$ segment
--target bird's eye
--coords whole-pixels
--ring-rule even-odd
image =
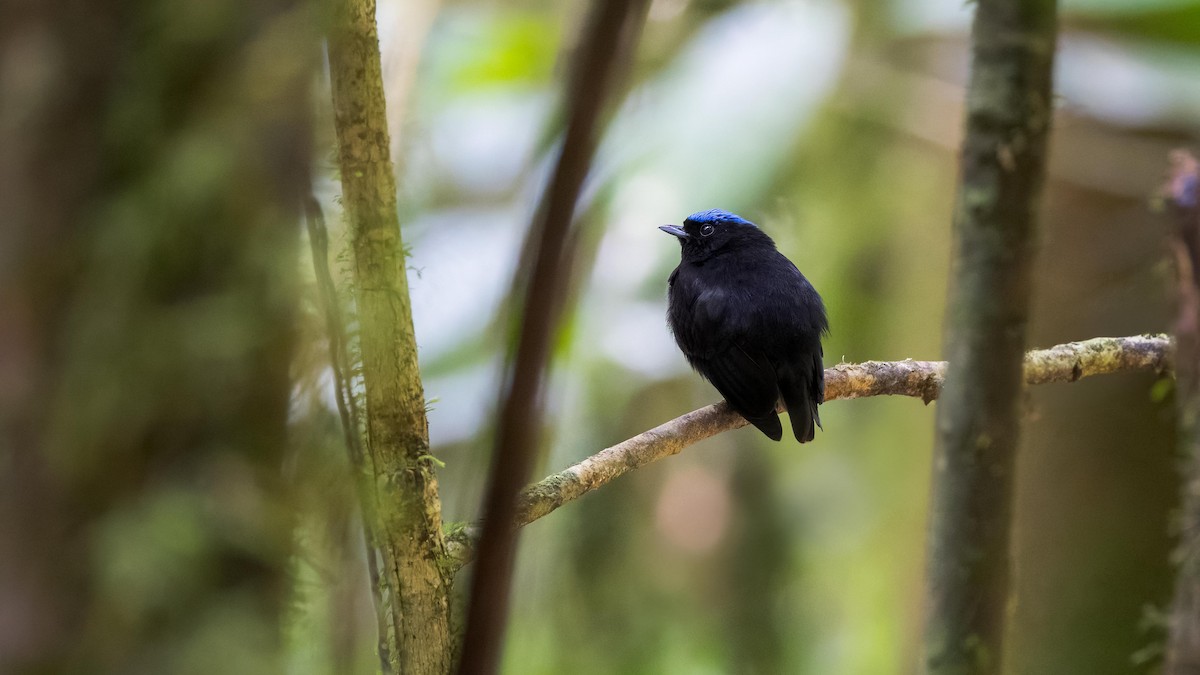
[[[700,230],[701,236],[708,236],[712,234],[715,230],[714,226],[710,224],[705,224]]]

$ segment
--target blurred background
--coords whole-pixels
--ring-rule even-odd
[[[832,325],[825,362],[939,358],[971,6],[961,0],[653,0],[629,88],[608,128],[579,208],[582,237],[565,328],[556,345],[540,476],[720,397],[685,364],[664,324],[666,278],[678,259],[678,244],[656,228],[707,208],[727,208],[761,225],[824,295]],[[916,671],[933,410],[917,400],[878,398],[827,404],[815,444],[771,443],[750,429],[727,433],[629,476],[523,530],[505,660],[509,673],[797,673],[889,675]],[[417,336],[447,522],[475,520],[482,492],[508,322],[505,313],[514,267],[557,140],[556,109],[566,62],[586,8],[584,2],[379,0],[379,22]],[[1008,661],[1012,673],[1144,673],[1157,669],[1170,581],[1171,525],[1177,490],[1169,388],[1150,375],[1120,375],[1031,390],[1019,474],[1016,532],[1017,588]],[[1057,114],[1045,201],[1030,346],[1169,329],[1170,306],[1163,222],[1150,207],[1169,149],[1194,142],[1200,110],[1200,3],[1188,0],[1066,0],[1057,71]],[[373,669],[373,620],[352,528],[331,527],[330,511],[314,511],[298,569],[292,667],[297,674],[346,668]],[[319,311],[311,305],[298,367],[308,402],[294,413],[305,462],[336,466],[344,454],[330,404]],[[327,88],[317,92],[319,192],[330,214],[338,213]],[[353,512],[353,497],[315,479],[309,488]]]

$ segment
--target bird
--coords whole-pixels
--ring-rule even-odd
[[[776,409],[781,401],[789,416],[793,434],[800,443],[811,442],[820,423],[818,407],[824,401],[823,338],[830,330],[822,297],[795,265],[777,249],[773,239],[755,224],[728,211],[713,209],[688,215],[682,226],[663,225],[659,229],[678,238],[681,248],[681,261],[668,278],[668,324],[677,344],[692,367],[718,390],[730,407],[774,441],[780,441],[784,432]]]

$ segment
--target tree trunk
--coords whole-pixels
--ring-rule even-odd
[[[280,474],[286,438],[298,215],[309,159],[308,86],[316,69],[317,42],[306,12],[289,0],[213,0],[202,7],[152,0],[135,3],[43,1],[0,6],[0,266],[0,671],[7,673],[282,672],[280,623],[291,537],[290,507]]]
[[[967,122],[955,216],[955,255],[946,320],[946,356],[950,365],[938,410],[927,579],[927,605],[923,673],[980,675],[1000,673],[1009,595],[1010,560],[1009,539],[1024,353],[1033,261],[1037,240],[1036,216],[1044,171],[1046,142],[1052,113],[1051,78],[1056,33],[1054,0],[979,0],[972,36],[973,63],[967,98]]]
[[[1178,422],[1178,441],[1181,455],[1187,459],[1183,469],[1182,528],[1177,556],[1179,566],[1170,616],[1165,675],[1195,675],[1200,672],[1200,422],[1200,275],[1200,198],[1196,192],[1200,180],[1200,164],[1188,153],[1179,150],[1174,154],[1171,180],[1166,190],[1175,223],[1174,251],[1178,278],[1178,313],[1175,325]]]
[[[442,565],[445,555],[437,481],[430,458],[424,395],[419,370],[389,145],[374,0],[346,0],[339,2],[330,35],[329,51],[338,154],[343,190],[343,204],[352,232],[355,292],[366,397],[368,452],[374,473],[376,520],[370,527],[381,554],[380,589],[388,610],[388,642],[393,671],[406,675],[445,674],[451,669],[452,648],[449,614],[449,573]]]

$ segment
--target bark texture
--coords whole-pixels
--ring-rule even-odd
[[[213,0],[200,6],[161,1],[84,3],[52,0],[0,4],[0,342],[0,673],[282,672],[281,616],[290,543],[290,508],[280,472],[286,442],[297,220],[309,156],[308,89],[316,67],[317,40],[303,7],[288,0]]]
[[[633,470],[678,453],[696,442],[749,424],[722,401],[691,412],[599,452],[570,467],[524,488],[518,496],[514,524],[520,528]],[[1165,372],[1171,367],[1172,347],[1170,340],[1162,334],[1111,338],[1098,338],[1027,352],[1024,363],[1025,384],[1069,383],[1095,375],[1135,371]],[[940,395],[948,363],[939,361],[871,362],[843,364],[825,370],[827,401],[886,395],[909,396],[930,402]],[[472,559],[480,527],[473,524],[448,535],[449,564],[457,568]]]
[[[450,672],[452,657],[447,573],[439,563],[444,555],[438,487],[429,452],[425,399],[419,371],[392,165],[373,0],[344,0],[338,4],[329,36],[329,55],[339,163],[343,189],[343,204],[352,232],[356,297],[366,401],[368,453],[373,470],[374,503],[379,505],[374,531],[382,559],[379,572],[382,594],[389,612],[388,639],[393,671],[407,675]]]
[[[1169,631],[1165,675],[1195,675],[1200,673],[1200,422],[1200,280],[1196,274],[1200,267],[1200,167],[1193,155],[1178,150],[1172,157],[1172,176],[1165,193],[1175,221],[1174,249],[1178,284],[1177,299],[1179,306],[1175,329],[1177,345],[1177,376],[1178,436],[1181,454],[1185,459],[1184,467],[1180,542],[1177,551],[1178,570],[1169,622]]]
[[[1052,109],[1051,78],[1056,36],[1056,9],[1054,0],[979,0],[972,32],[973,61],[967,97],[967,119],[955,216],[955,251],[946,319],[946,356],[950,365],[938,411],[926,582],[926,619],[921,672],[931,675],[991,675],[1001,672],[1009,598],[1011,564],[1009,546],[1016,452],[1020,422],[1021,367],[1037,237],[1036,225]]]

